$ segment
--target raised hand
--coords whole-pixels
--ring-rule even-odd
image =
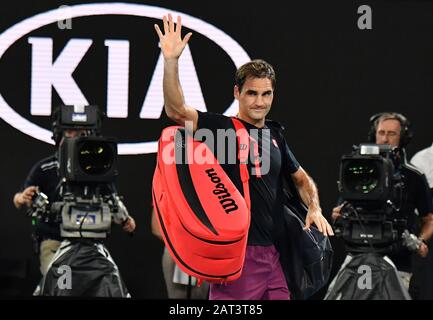
[[[174,59],[178,59],[182,53],[192,34],[190,31],[182,40],[181,31],[182,27],[181,20],[180,16],[177,17],[177,21],[176,26],[174,22],[171,14],[168,14],[168,22],[166,16],[163,17],[164,34],[156,23],[154,26],[160,40],[160,44],[163,55],[166,60]]]

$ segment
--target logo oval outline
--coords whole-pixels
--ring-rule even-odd
[[[81,4],[61,7],[34,15],[19,22],[10,27],[0,34],[0,59],[9,48],[16,42],[29,33],[41,27],[70,18],[93,16],[114,15],[125,15],[152,18],[162,20],[162,16],[169,12],[173,14],[182,16],[182,25],[201,34],[210,40],[216,43],[220,48],[224,50],[238,68],[244,63],[250,61],[250,58],[244,49],[232,38],[221,30],[209,23],[182,12],[155,6],[142,4],[124,3],[92,3],[88,4]],[[23,117],[8,104],[0,92],[0,118],[19,131],[39,140],[50,144],[54,144],[51,138],[52,134],[50,130],[41,127]],[[119,143],[118,146],[119,155],[144,154],[157,152],[157,141],[150,141],[148,142],[126,143]],[[236,115],[238,107],[235,98],[232,103],[223,114],[227,115]],[[233,48],[229,51],[237,51],[232,54],[225,48],[230,46]]]

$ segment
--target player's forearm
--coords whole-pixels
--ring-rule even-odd
[[[321,211],[319,198],[318,191],[317,187],[312,178],[310,177],[305,173],[304,177],[296,182],[296,184],[297,188],[302,200],[309,209],[317,210]]]
[[[320,203],[318,193],[317,187],[315,185],[313,181],[312,180],[311,182],[304,184],[303,188],[300,189],[300,194],[303,201],[308,207],[308,208],[321,211]]]
[[[182,89],[180,84],[179,77],[178,59],[170,59],[164,61],[164,74],[163,81],[164,101],[164,105],[167,116],[171,119],[177,122],[182,121],[185,117],[185,111],[186,113],[184,98]]]

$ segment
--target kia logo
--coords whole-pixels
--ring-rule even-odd
[[[230,57],[236,68],[250,60],[249,56],[237,42],[221,30],[202,20],[183,13],[164,8],[140,4],[124,3],[94,3],[62,7],[38,14],[19,22],[0,34],[0,60],[12,45],[21,39],[25,39],[31,48],[31,75],[29,111],[31,116],[51,116],[53,88],[64,104],[84,105],[94,103],[87,99],[78,82],[71,76],[94,43],[91,37],[71,37],[56,57],[53,53],[54,39],[46,36],[25,36],[42,27],[65,20],[80,17],[115,15],[160,19],[170,11],[174,16],[180,15],[184,26],[214,42]],[[107,50],[106,83],[106,112],[108,118],[128,119],[129,69],[134,66],[129,66],[130,44],[128,40],[116,39],[105,39],[104,44]],[[196,107],[202,111],[206,111],[203,95],[188,45],[179,61],[181,81],[187,103]],[[160,54],[156,65],[139,114],[140,119],[159,119],[163,110],[162,78],[163,72],[163,58]],[[6,100],[0,93],[0,117],[10,125],[20,131],[43,142],[54,144],[51,138],[52,132],[22,116]],[[153,153],[157,151],[157,141],[119,143],[118,150],[120,155]],[[237,104],[234,99],[223,114],[230,116],[237,113]]]

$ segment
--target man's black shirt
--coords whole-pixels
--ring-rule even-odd
[[[433,204],[431,200],[431,196],[427,181],[424,175],[411,165],[407,164],[403,164],[400,170],[403,180],[405,188],[403,195],[403,205],[401,211],[408,219],[408,224],[411,232],[417,232],[414,217],[417,217],[414,213],[416,209],[420,217],[424,217],[429,213],[433,213]]]
[[[400,171],[404,182],[403,201],[399,215],[401,217],[407,219],[407,228],[409,232],[418,235],[421,230],[421,218],[433,212],[433,205],[427,181],[424,175],[411,165],[407,164],[402,164]],[[390,254],[391,259],[395,262],[399,270],[410,272],[413,271],[411,267],[414,257],[411,256],[407,248],[401,247],[399,252]]]
[[[274,243],[278,223],[274,223],[282,213],[282,167],[287,168],[291,174],[295,172],[299,169],[299,164],[290,150],[285,141],[274,128],[266,126],[261,129],[241,120],[247,130],[256,129],[258,134],[258,140],[260,159],[270,157],[270,165],[268,174],[263,174],[260,178],[253,174],[254,163],[248,160],[248,167],[250,175],[249,185],[250,189],[251,207],[251,221],[248,240],[248,245],[254,245],[269,246]],[[243,194],[243,189],[240,177],[239,162],[233,163],[228,163],[230,153],[228,148],[235,148],[235,154],[238,149],[236,140],[236,146],[229,146],[226,142],[226,149],[223,157],[217,150],[218,138],[217,129],[235,129],[230,117],[219,114],[207,112],[199,112],[197,129],[208,129],[213,133],[214,137],[213,142],[205,141],[214,153],[222,167],[226,173],[241,193]],[[286,159],[289,159],[289,163],[283,166],[282,159],[284,158],[282,152],[285,152]],[[263,134],[263,129],[269,129],[270,136]],[[269,144],[271,147],[261,147],[265,144]]]

